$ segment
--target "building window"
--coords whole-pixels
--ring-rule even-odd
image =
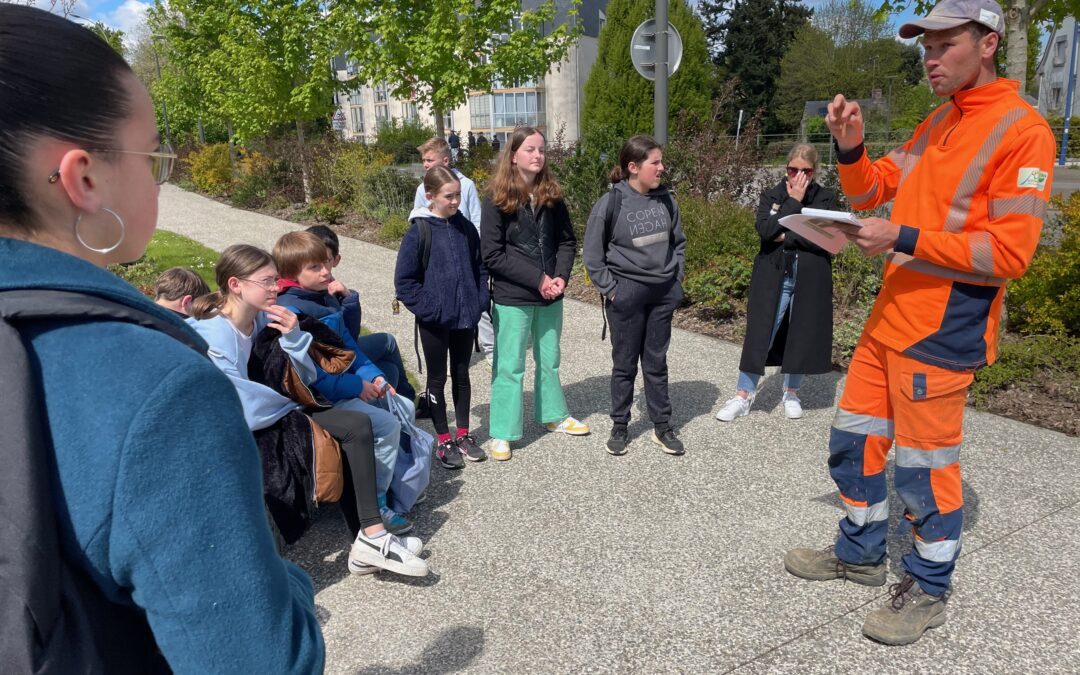
[[[445,129],[450,130],[454,129],[453,115],[450,111],[444,114],[444,125]]]
[[[380,82],[374,88],[374,99],[376,103],[384,103],[388,101],[388,88],[386,82]]]
[[[484,94],[470,96],[469,102],[470,116],[470,126],[472,129],[485,128],[491,128],[492,121],[491,114],[491,95]]]
[[[350,104],[357,106],[362,105],[363,103],[362,93],[359,90],[354,92],[350,93],[348,99]]]
[[[389,108],[388,104],[377,104],[375,107],[376,123],[379,125],[389,122],[390,119]]]
[[[545,124],[543,93],[534,91],[528,92],[498,92],[488,95],[475,95],[470,97],[470,119],[472,128],[511,128],[522,125],[541,126]]]
[[[347,63],[346,67],[347,75],[351,77],[354,77],[358,75],[358,63],[356,60],[350,59]]]
[[[407,122],[416,122],[418,119],[418,114],[416,104],[412,102],[402,102],[401,106],[402,112],[402,118]]]
[[[1062,106],[1061,97],[1061,87],[1052,87],[1051,92],[1051,108],[1058,108]]]
[[[352,126],[352,132],[355,134],[365,134],[364,115],[364,111],[362,107],[358,106],[355,106],[350,109]]]

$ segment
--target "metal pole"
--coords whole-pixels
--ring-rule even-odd
[[[1067,94],[1064,115],[1064,127],[1058,164],[1064,166],[1066,162],[1070,125],[1070,121],[1072,114],[1074,90],[1075,90],[1077,46],[1078,38],[1080,36],[1080,23],[1074,18],[1074,27],[1068,79]]]
[[[743,109],[740,109],[739,112],[735,142],[735,149],[737,150],[739,146],[740,137],[741,131],[741,125],[743,117]]]
[[[167,107],[167,103],[164,97],[162,97],[161,102],[164,121],[166,142],[171,146],[171,137]],[[153,49],[158,80],[161,80],[161,72],[158,54],[155,46]]]
[[[654,126],[654,135],[658,143],[665,146],[667,142],[668,120],[668,8],[667,0],[656,0],[655,7],[655,51]]]

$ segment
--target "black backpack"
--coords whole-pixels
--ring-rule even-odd
[[[613,185],[610,189],[608,195],[609,197],[605,214],[604,225],[604,244],[605,258],[607,249],[614,236],[614,222],[621,206],[621,192]],[[670,192],[663,194],[660,198],[669,214],[669,220],[674,221],[674,204]],[[606,311],[607,298],[601,297],[602,305],[603,323],[601,341],[606,339],[607,326]]]
[[[5,389],[5,402],[0,408],[0,455],[4,464],[0,476],[0,663],[4,673],[171,673],[157,646],[143,611],[110,602],[81,567],[67,560],[62,553],[50,489],[49,457],[51,453],[45,429],[45,405],[21,329],[33,322],[63,320],[74,322],[125,321],[161,331],[201,352],[200,346],[178,327],[143,311],[99,297],[75,292],[36,289],[0,291],[0,379]]]

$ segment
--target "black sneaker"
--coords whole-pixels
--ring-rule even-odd
[[[621,424],[614,424],[606,446],[609,453],[616,456],[624,455],[627,451],[628,443],[629,443],[627,425]]]
[[[415,409],[415,419],[423,419],[431,417],[431,397],[426,390],[419,393]]]
[[[464,468],[464,462],[462,454],[457,445],[454,441],[448,441],[438,445],[436,449],[435,454],[442,466],[447,469],[458,470]]]
[[[683,443],[676,437],[674,432],[669,426],[654,428],[653,441],[660,445],[665,453],[678,456],[684,454],[685,450]]]
[[[470,434],[466,434],[457,438],[456,443],[461,455],[466,459],[473,462],[478,462],[483,461],[487,458],[487,454]]]

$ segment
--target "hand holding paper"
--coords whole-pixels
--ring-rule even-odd
[[[849,232],[856,231],[863,226],[860,220],[852,214],[838,211],[804,208],[801,213],[783,217],[779,219],[780,224],[786,228],[831,253],[836,255],[849,239]]]

